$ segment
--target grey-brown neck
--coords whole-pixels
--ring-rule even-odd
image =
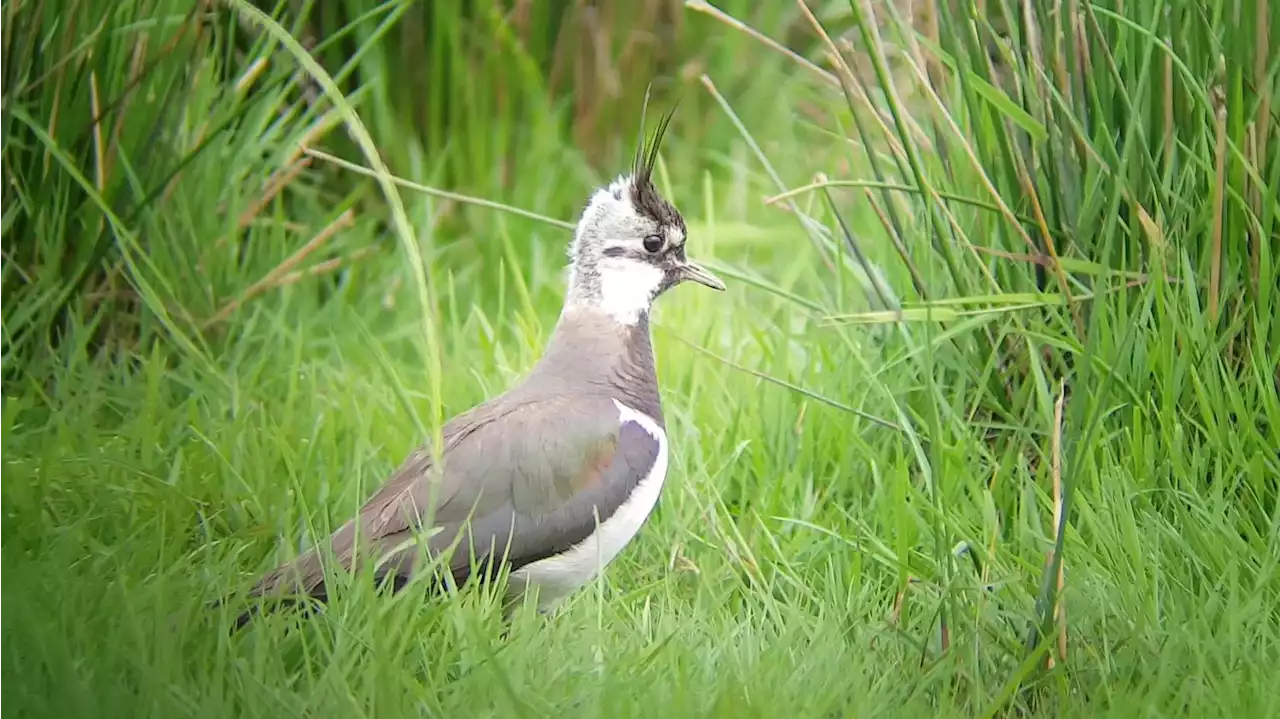
[[[526,385],[541,387],[550,392],[604,393],[653,418],[660,426],[664,425],[649,325],[646,317],[631,325],[620,324],[608,314],[588,307],[568,309],[562,314],[542,357],[530,373]]]

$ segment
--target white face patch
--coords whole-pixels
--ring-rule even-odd
[[[665,228],[665,235],[668,245],[672,247],[678,247],[684,245],[687,239],[684,231],[677,227],[670,226]]]
[[[648,311],[663,280],[662,270],[650,264],[623,258],[608,258],[601,261],[599,266],[600,284],[600,308],[622,324],[634,326],[641,314]]]
[[[633,205],[629,178],[621,177],[594,194],[578,226],[570,253],[575,263],[586,261],[588,270],[579,273],[576,266],[571,269],[566,307],[593,307],[606,313],[622,325],[635,325],[642,314],[648,311],[664,279],[662,270],[648,262],[623,256],[610,256],[611,251],[621,249],[628,253],[641,253],[644,237],[657,232],[663,232],[668,246],[684,243],[683,231],[670,227],[659,230],[652,219],[641,216]]]

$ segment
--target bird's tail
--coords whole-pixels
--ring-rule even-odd
[[[292,561],[275,568],[262,576],[246,595],[251,605],[237,616],[232,632],[240,630],[257,616],[282,609],[299,608],[308,614],[315,610],[317,605],[327,602],[327,593],[324,581],[323,569],[316,551],[312,550]],[[211,609],[219,609],[228,603],[228,599],[221,599],[212,603]]]

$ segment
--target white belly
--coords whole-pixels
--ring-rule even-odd
[[[538,586],[538,608],[544,612],[588,582],[617,556],[638,532],[655,507],[665,480],[669,457],[668,441],[665,432],[649,417],[615,399],[621,421],[634,421],[658,442],[658,454],[648,474],[641,479],[631,494],[612,515],[600,523],[592,534],[566,552],[525,565],[510,575],[510,589],[517,593],[526,587]]]

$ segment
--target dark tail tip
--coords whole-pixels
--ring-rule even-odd
[[[255,615],[260,613],[260,605],[256,605],[248,609],[238,615],[229,633],[233,634],[244,628],[252,619]]]
[[[293,597],[253,597],[253,604],[238,615],[229,631],[233,635],[242,629],[257,617],[283,610],[296,610],[304,617],[309,617],[318,610],[318,605],[323,604],[327,598],[321,595],[300,599]],[[225,602],[219,601],[214,603],[214,607],[220,607]]]
[[[244,627],[250,622],[254,615],[261,613],[261,607],[255,604],[254,606],[240,613],[236,618],[234,624],[228,632],[233,634]],[[207,609],[212,612],[216,612],[220,610],[228,603],[228,599],[219,599],[211,602],[207,605]]]

